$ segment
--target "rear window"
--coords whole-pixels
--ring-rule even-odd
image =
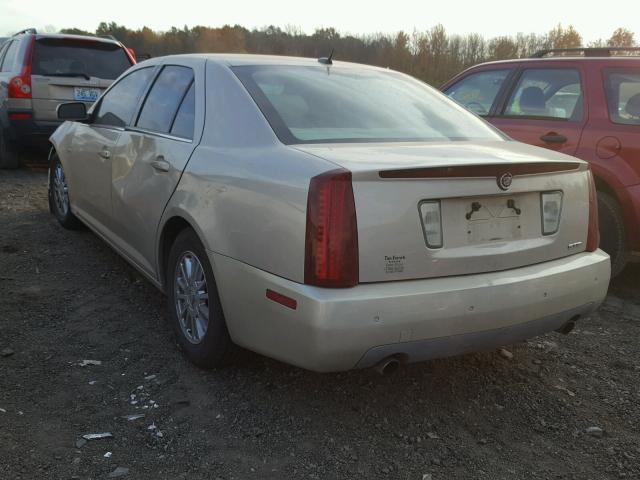
[[[166,65],[157,78],[148,95],[140,114],[137,124],[140,128],[152,131],[164,133],[168,133],[171,129],[179,107],[183,99],[194,79],[193,70],[189,67]]]
[[[75,76],[85,75],[89,77],[94,77],[113,80],[130,67],[131,63],[123,48],[116,44],[111,43],[79,40],[59,39],[42,39],[35,42],[32,63],[32,74],[36,75]]]
[[[440,93],[411,77],[393,72],[361,68],[286,66],[243,66],[232,68],[252,96],[283,143],[381,142],[460,140],[499,140],[503,138],[492,127]]]
[[[614,123],[623,124],[640,125],[640,69],[630,69],[628,70],[609,70],[605,71],[605,88],[611,121]]]

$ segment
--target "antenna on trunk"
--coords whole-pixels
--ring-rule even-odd
[[[330,55],[327,57],[320,57],[318,60],[319,63],[326,65],[332,65],[332,58],[334,53],[334,49],[332,48]]]

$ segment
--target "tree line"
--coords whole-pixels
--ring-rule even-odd
[[[426,31],[400,32],[393,34],[345,35],[332,28],[319,28],[312,34],[305,34],[300,28],[291,26],[283,28],[272,26],[250,30],[239,25],[215,28],[202,26],[175,28],[161,32],[145,27],[133,30],[113,22],[101,22],[94,33],[74,28],[62,29],[62,33],[112,36],[132,48],[140,55],[159,56],[172,54],[201,52],[220,53],[245,53],[287,55],[317,58],[329,55],[333,49],[335,59],[387,67],[410,74],[437,87],[465,68],[485,61],[528,57],[537,51],[545,49],[582,47],[583,38],[572,25],[565,27],[560,24],[545,34],[518,34],[514,36],[499,36],[487,39],[478,34],[461,35],[448,33],[442,25],[437,25]],[[591,42],[587,47],[633,47],[637,45],[633,32],[620,27],[613,32],[610,38]]]

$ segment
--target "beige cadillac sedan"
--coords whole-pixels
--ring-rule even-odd
[[[235,344],[291,364],[322,372],[375,366],[387,372],[400,364],[490,348],[555,330],[566,331],[602,303],[610,276],[609,257],[598,248],[597,208],[592,176],[586,163],[564,155],[514,142],[440,93],[411,77],[384,69],[320,59],[227,55],[188,55],[152,59],[130,69],[109,88],[87,114],[82,103],[62,104],[57,113],[66,121],[52,136],[49,196],[51,211],[67,229],[84,223],[167,295],[171,322],[186,356],[197,365],[211,367],[227,362]]]

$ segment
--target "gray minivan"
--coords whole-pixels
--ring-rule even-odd
[[[98,37],[60,34],[38,34],[34,29],[27,29],[9,38],[0,47],[0,168],[15,168],[19,166],[19,153],[26,146],[46,145],[49,137],[60,123],[56,112],[58,104],[72,101],[82,101],[89,107],[118,76],[136,62],[133,54],[115,39]]]

